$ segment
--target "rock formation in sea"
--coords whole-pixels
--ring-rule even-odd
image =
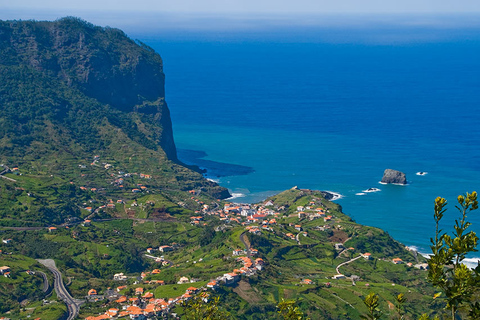
[[[407,182],[406,176],[405,173],[396,170],[390,169],[386,169],[384,172],[381,182],[384,183],[402,184],[406,184]]]

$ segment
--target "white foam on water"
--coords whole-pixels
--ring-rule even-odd
[[[329,201],[333,201],[338,200],[344,197],[342,194],[331,191],[325,190],[325,192],[327,192],[333,195],[333,198]]]
[[[245,197],[246,195],[242,193],[232,193],[232,197],[225,199],[227,200],[231,200],[233,199]]]

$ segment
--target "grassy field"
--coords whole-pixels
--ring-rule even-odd
[[[263,230],[260,235],[246,234],[251,247],[259,250],[258,256],[267,262],[265,269],[250,277],[243,277],[242,286],[224,287],[219,291],[225,306],[234,311],[237,318],[248,319],[259,313],[267,318],[276,316],[274,306],[284,299],[294,299],[299,301],[301,309],[312,318],[355,319],[367,312],[362,299],[370,292],[377,292],[381,299],[381,309],[388,315],[394,317],[389,308],[399,293],[404,293],[408,300],[405,306],[407,313],[406,319],[413,319],[420,314],[436,308],[437,304],[432,298],[433,290],[425,281],[425,272],[403,264],[396,265],[391,262],[392,257],[400,257],[406,262],[421,262],[422,257],[415,256],[381,230],[356,224],[338,210],[337,206],[324,200],[320,194],[290,191],[280,197],[285,203],[284,215],[279,217],[276,224],[270,226],[272,230]],[[171,298],[181,296],[189,286],[200,287],[215,278],[242,266],[232,255],[232,250],[245,248],[239,236],[246,231],[245,227],[234,223],[217,232],[213,230],[223,224],[216,218],[207,216],[200,226],[191,226],[188,213],[166,221],[119,219],[103,221],[94,221],[89,227],[78,224],[51,232],[46,229],[22,231],[4,230],[4,235],[13,239],[13,243],[1,247],[18,253],[18,255],[0,256],[0,264],[7,264],[15,270],[37,267],[41,268],[33,258],[54,258],[69,284],[69,290],[75,297],[83,297],[91,287],[100,292],[125,284],[128,288],[121,293],[130,293],[136,287],[141,286],[150,291],[158,298]],[[305,206],[312,203],[322,203],[335,220],[326,223],[321,219],[312,220],[300,219],[294,213],[299,205]],[[158,257],[162,256],[173,264],[166,266],[144,256],[147,248],[157,248],[162,245],[174,246],[174,250],[163,253],[156,251],[152,255]],[[20,283],[36,284],[35,293],[41,285],[40,277],[35,282],[27,281],[27,274],[20,274],[14,279],[0,277],[0,284],[9,285],[21,288]],[[32,300],[31,314],[36,316],[42,314],[60,314],[63,310],[54,304],[41,306]],[[338,265],[368,251],[373,255],[373,260],[358,259],[341,267],[339,271],[348,277],[356,277],[355,283],[350,279],[333,280]],[[142,271],[150,272],[155,269],[161,269],[161,273],[154,275],[149,274],[144,280],[163,280],[166,285],[133,284]],[[295,224],[300,224],[307,235],[299,234],[300,243],[286,236],[287,232],[296,235]],[[82,315],[99,312],[101,305],[88,304],[83,307]],[[113,274],[120,272],[126,273],[129,278],[125,283],[113,282]],[[182,276],[198,279],[198,282],[180,285],[176,283]],[[137,198],[137,204],[155,201],[155,194]],[[347,250],[341,252],[334,247],[337,242],[343,242]],[[314,283],[310,285],[302,284],[303,279],[311,279]],[[145,217],[150,217],[150,211],[144,209]],[[329,226],[323,232],[316,227]],[[137,218],[142,214],[137,212],[133,218]]]

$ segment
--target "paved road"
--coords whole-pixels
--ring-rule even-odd
[[[48,278],[47,277],[45,273],[40,271],[34,271],[37,273],[41,275],[43,279],[43,286],[42,290],[43,292],[47,292],[49,288]]]
[[[4,165],[3,167],[5,168],[4,170],[0,172],[0,178],[3,178],[9,180],[13,182],[16,182],[16,180],[8,177],[3,176],[3,174],[10,172],[10,168],[8,166]]]
[[[246,234],[244,231],[241,235],[240,233],[240,240],[243,244],[245,246],[246,252],[248,258],[251,258],[251,253],[250,248],[247,244],[245,240]]]
[[[54,288],[58,297],[65,302],[67,306],[68,314],[67,320],[73,320],[78,316],[79,312],[79,306],[73,298],[66,289],[63,282],[61,273],[59,271],[56,267],[54,260],[50,259],[43,260],[39,259],[37,261],[47,267],[54,275]]]
[[[299,237],[301,233],[298,233],[296,236],[296,240],[298,245],[302,245],[301,244]]]
[[[342,274],[339,272],[339,268],[344,265],[352,262],[362,257],[362,255],[361,255],[357,256],[357,257],[350,260],[342,263],[337,266],[336,269],[337,274]]]
[[[173,267],[174,264],[173,261],[166,259],[163,260],[169,263],[169,264],[168,268]],[[144,254],[144,256],[151,259],[155,259],[155,260],[159,258],[160,257],[151,256],[153,255]]]

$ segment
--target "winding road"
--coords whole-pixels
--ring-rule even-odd
[[[50,259],[38,259],[37,261],[47,267],[54,275],[54,288],[58,297],[66,303],[67,307],[68,315],[67,320],[73,320],[78,316],[79,312],[79,304],[77,303],[66,289],[63,282],[62,278],[62,274],[60,272],[56,267],[54,260]]]
[[[47,277],[45,273],[40,271],[34,271],[37,273],[41,275],[43,279],[43,286],[42,290],[43,292],[47,292],[49,288],[48,278]]]
[[[357,256],[357,257],[350,260],[342,263],[337,266],[336,269],[337,274],[342,274],[339,272],[339,268],[344,265],[352,262],[362,257],[362,255],[361,255]]]

